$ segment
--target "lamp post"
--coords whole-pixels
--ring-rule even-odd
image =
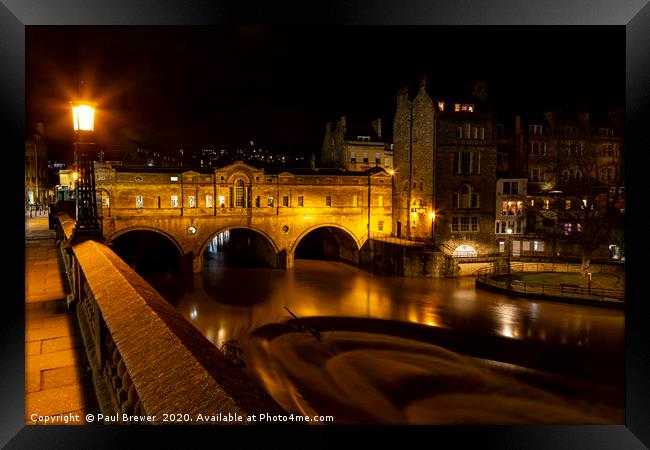
[[[368,200],[367,198],[368,206],[367,228],[368,239],[370,239],[371,228],[370,223],[371,225],[371,174],[369,170],[368,172]]]
[[[89,239],[101,240],[102,234],[99,224],[96,205],[95,188],[94,163],[95,144],[92,140],[94,129],[94,123],[96,103],[81,101],[70,101],[72,111],[74,132],[75,132],[74,150],[75,166],[78,178],[75,185],[76,219],[73,241],[78,241]]]
[[[511,247],[510,249],[511,243],[511,238],[512,230],[513,229],[509,228],[506,230],[507,236],[507,274],[510,275],[511,271],[510,265],[511,251]]]
[[[548,192],[549,196],[550,194],[554,200],[556,211],[555,224],[553,228],[552,245],[552,256],[551,261],[555,261],[556,253],[557,230],[560,225],[560,208],[561,196],[563,195],[563,191],[555,189]]]

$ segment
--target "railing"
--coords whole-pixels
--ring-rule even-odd
[[[549,284],[525,282],[504,277],[503,270],[494,267],[478,269],[477,277],[482,283],[499,288],[525,294],[540,294],[546,296],[555,296],[594,300],[614,300],[623,301],[625,297],[624,290],[614,289],[582,287],[574,284]],[[547,263],[539,264],[531,263],[525,264],[511,265],[510,273],[541,272],[580,272],[580,268],[566,263]],[[553,270],[549,270],[549,265],[553,266]]]
[[[431,239],[418,238],[414,237],[407,238],[394,236],[389,233],[374,232],[370,232],[369,237],[371,239],[377,240],[381,241],[405,246],[432,246]]]
[[[164,424],[165,420],[182,417],[183,422],[199,413],[212,415],[231,414],[243,417],[243,422],[233,422],[229,424],[243,424],[249,414],[271,411],[276,413],[282,411],[269,397],[256,386],[211,343],[108,247],[92,240],[66,247],[64,256],[85,349],[93,374],[93,381],[102,412],[106,416],[118,416],[117,423],[134,423],[122,415],[148,416],[144,423]],[[73,225],[68,215],[62,215],[57,224],[57,237],[59,241],[69,243]]]

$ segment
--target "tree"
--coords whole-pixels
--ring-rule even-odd
[[[558,148],[557,181],[555,191],[561,193],[555,197],[559,203],[556,207],[557,215],[556,226],[559,227],[565,241],[574,243],[580,248],[582,255],[581,272],[584,277],[588,275],[591,257],[597,249],[608,242],[613,230],[622,228],[624,209],[624,188],[623,145],[613,140],[587,138],[585,139],[568,139],[561,142]]]

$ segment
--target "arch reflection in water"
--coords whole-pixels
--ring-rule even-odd
[[[295,269],[287,271],[260,267],[235,267],[214,259],[202,274],[176,274],[172,276],[146,274],[145,278],[190,320],[193,307],[198,311],[197,318],[190,321],[217,345],[220,328],[225,339],[235,338],[241,342],[251,330],[265,324],[286,320],[290,317],[283,307],[288,306],[298,317],[321,316],[346,316],[382,318],[427,324],[479,335],[506,336],[516,340],[537,342],[541,344],[560,344],[598,351],[602,360],[611,361],[611,370],[623,370],[623,365],[616,367],[624,352],[624,315],[621,311],[512,298],[495,293],[475,290],[473,278],[443,279],[409,279],[394,277],[379,277],[340,262],[309,260],[297,260]]]

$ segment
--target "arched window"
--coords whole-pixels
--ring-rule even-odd
[[[242,208],[245,206],[245,188],[244,181],[240,179],[239,179],[235,181],[235,207]]]
[[[471,191],[470,187],[467,185],[463,185],[460,190],[460,194],[459,205],[460,208],[470,208]]]
[[[453,194],[452,201],[452,208],[479,208],[479,193],[473,190],[471,186],[467,184],[465,184],[460,187],[460,189]]]

